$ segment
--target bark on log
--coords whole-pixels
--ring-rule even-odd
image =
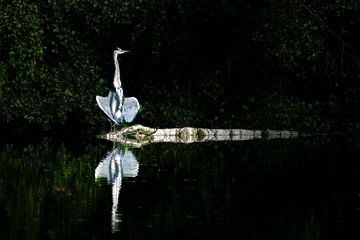
[[[219,129],[197,128],[188,127],[180,128],[171,128],[157,129],[144,126],[137,124],[112,132],[98,136],[102,138],[125,145],[135,147],[139,147],[146,144],[160,142],[188,143],[214,141],[236,141],[256,139],[288,138],[298,137],[300,135],[304,135],[296,131],[280,130],[260,130],[238,129]]]

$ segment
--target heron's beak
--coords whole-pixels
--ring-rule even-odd
[[[128,50],[124,50],[120,48],[116,48],[118,49],[116,50],[118,54],[121,54],[129,52]]]

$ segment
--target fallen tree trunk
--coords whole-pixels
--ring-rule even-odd
[[[162,129],[152,128],[140,125],[132,125],[132,126],[121,128],[123,129],[98,136],[101,138],[120,143],[128,146],[139,147],[146,144],[160,142],[188,143],[214,141],[236,141],[256,139],[289,138],[306,135],[307,134],[302,134],[296,131],[280,130],[259,130],[237,129],[219,129],[197,128],[186,127],[182,128],[166,128]]]

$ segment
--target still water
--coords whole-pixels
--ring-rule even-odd
[[[30,144],[2,143],[0,149],[0,239],[360,239],[360,143],[345,139],[328,139],[300,138],[287,140],[282,139],[188,144],[154,144],[132,149],[98,139],[82,141],[59,142],[46,138],[41,142]]]

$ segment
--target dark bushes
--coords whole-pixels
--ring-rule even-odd
[[[121,68],[125,94],[139,98],[142,109],[136,121],[154,126],[172,126],[199,125],[206,127],[283,128],[328,131],[356,130],[360,126],[358,104],[355,99],[359,97],[359,37],[355,30],[360,24],[360,19],[355,13],[359,6],[357,1],[329,3],[298,1],[265,1],[261,2],[213,1],[144,1],[140,0],[108,1],[64,1],[60,3],[50,1],[42,2],[24,0],[20,1],[4,1],[0,3],[0,102],[1,125],[17,122],[22,126],[37,125],[44,129],[52,129],[67,126],[104,128],[108,124],[95,102],[95,95],[106,95],[113,75],[112,51],[117,47],[131,50],[130,54],[121,56]]]

